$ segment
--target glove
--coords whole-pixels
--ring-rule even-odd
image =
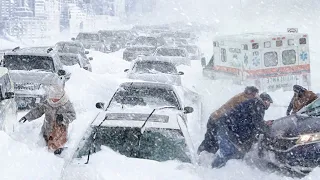
[[[56,116],[56,121],[58,125],[63,125],[63,115],[59,114]]]
[[[24,117],[22,117],[19,121],[19,123],[24,123],[28,120]]]

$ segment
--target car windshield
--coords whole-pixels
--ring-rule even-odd
[[[159,48],[156,53],[156,56],[171,56],[182,57],[186,57],[186,54],[184,50],[180,49],[163,48]]]
[[[161,73],[172,74],[177,73],[177,70],[175,66],[167,62],[148,61],[143,62],[139,61],[135,63],[134,68],[135,72],[140,73]]]
[[[160,87],[137,86],[133,85],[130,85],[126,86],[126,85],[120,87],[115,94],[110,105],[111,106],[123,105],[136,106],[148,106],[154,108],[156,108],[166,106],[174,106],[178,108],[176,109],[181,109],[177,98],[175,94],[172,90],[168,90],[164,88]]]
[[[83,53],[83,49],[81,47],[77,46],[75,46],[64,44],[65,45],[60,45],[56,47],[58,53],[71,53],[76,54]]]
[[[89,34],[82,33],[78,34],[78,35],[76,39],[78,40],[82,40],[95,41],[99,41],[99,35],[97,34]]]
[[[4,62],[4,67],[6,67],[11,70],[29,70],[27,71],[34,70],[42,70],[47,71],[54,72],[54,65],[52,57],[44,56],[21,55],[20,55],[5,55]]]
[[[320,116],[320,98],[317,99],[310,104],[300,110],[298,113],[303,114],[305,114],[309,116]]]
[[[105,32],[100,32],[101,38],[104,39],[112,39],[114,35],[114,32],[110,31],[103,31]]]
[[[106,146],[119,153],[128,157],[136,158],[153,160],[163,162],[163,161],[176,160],[190,163],[191,161],[188,155],[190,154],[185,139],[182,134],[180,130],[165,129],[151,128],[147,128],[143,134],[140,139],[140,146],[139,144],[138,133],[141,128],[131,127],[114,127],[96,126],[90,130],[92,131],[89,136],[80,142],[78,149],[73,158],[81,158],[86,159],[90,148],[94,146],[95,150],[90,152],[92,154],[103,151],[102,146]],[[96,131],[95,141],[93,141],[93,137]]]
[[[189,52],[187,53],[193,54],[197,54],[198,50],[198,48],[194,46],[186,46],[182,48],[184,48]]]
[[[140,37],[136,38],[132,44],[133,45],[137,45],[152,46],[157,46],[157,42],[156,38],[150,37]]]
[[[65,56],[63,55],[58,56],[60,57],[60,61],[61,61],[63,65],[68,66],[72,66],[78,64],[80,65],[79,60],[79,58],[75,56],[71,56],[65,55]]]

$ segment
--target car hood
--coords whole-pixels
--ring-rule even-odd
[[[56,73],[39,71],[38,72],[19,70],[10,70],[10,74],[11,78],[14,83],[38,83],[46,85],[55,84],[57,84],[59,81],[59,77]]]
[[[320,118],[318,117],[313,117],[302,115],[291,115],[279,119],[274,121],[274,122],[271,127],[271,136],[276,137],[296,137],[300,135],[320,132]]]
[[[174,64],[175,65],[190,65],[190,63],[191,63],[189,58],[185,57],[181,57],[169,56],[153,56],[149,58],[152,59],[164,61],[170,62]]]

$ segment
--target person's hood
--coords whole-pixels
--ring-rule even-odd
[[[10,70],[10,74],[11,78],[14,83],[34,83],[48,85],[53,84],[57,84],[59,81],[59,77],[56,73],[52,72],[38,71],[34,71],[16,70]]]

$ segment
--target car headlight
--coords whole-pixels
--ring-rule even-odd
[[[320,141],[320,133],[316,133],[312,134],[300,135],[298,140],[297,140],[296,144],[303,144],[315,142]]]

